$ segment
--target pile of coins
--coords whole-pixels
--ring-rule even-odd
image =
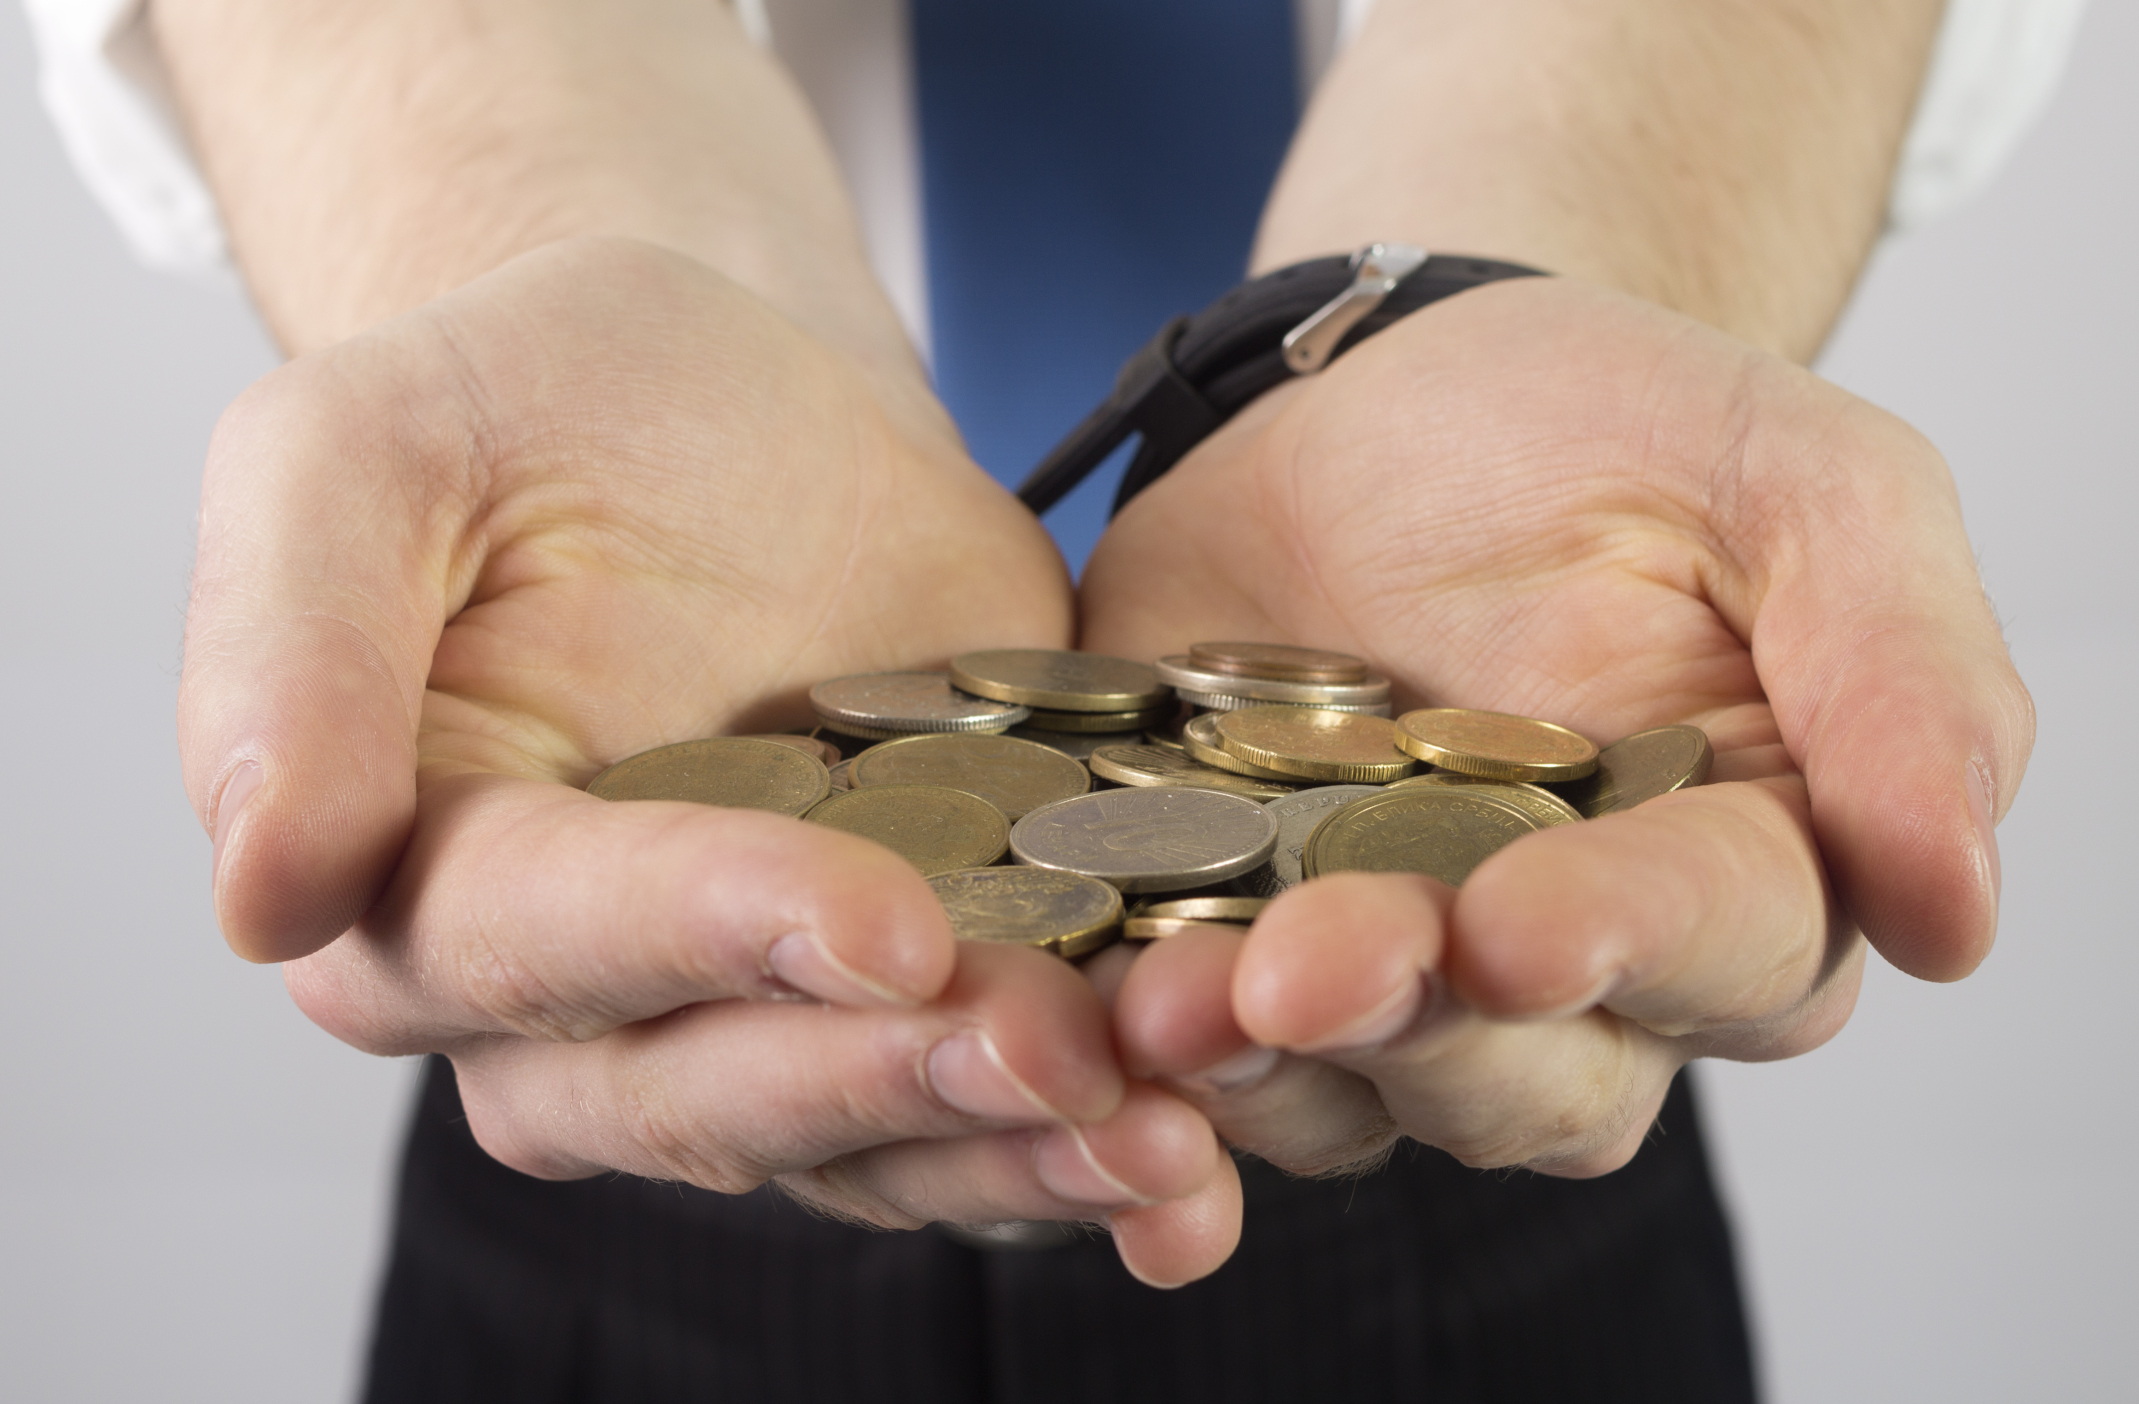
[[[1390,719],[1390,683],[1351,655],[1275,644],[1207,643],[1149,665],[1102,655],[1039,649],[984,650],[955,658],[948,671],[862,674],[818,684],[809,697],[822,726],[812,734],[713,738],[657,748],[611,766],[587,787],[608,800],[679,800],[780,812],[880,842],[927,876],[961,938],[1027,944],[1075,959],[1119,939],[1150,940],[1213,924],[1238,929],[1278,893],[1321,874],[1348,871],[1423,873],[1457,886],[1491,853],[1529,832],[1597,817],[1706,780],[1713,754],[1704,733],[1690,725],[1654,728],[1602,747],[1552,722],[1476,710],[1428,707]],[[1128,908],[1124,896],[1162,895]]]

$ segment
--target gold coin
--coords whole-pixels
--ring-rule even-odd
[[[1278,704],[1252,707],[1219,715],[1215,726],[1225,752],[1243,761],[1283,775],[1312,780],[1357,783],[1388,783],[1416,770],[1416,763],[1396,748],[1393,723],[1381,717]]]
[[[1206,713],[1191,718],[1182,728],[1182,746],[1187,755],[1203,765],[1243,776],[1296,787],[1304,783],[1300,778],[1250,764],[1224,749],[1217,727],[1220,714]]]
[[[1188,658],[1191,666],[1208,671],[1262,679],[1316,683],[1358,683],[1367,677],[1366,661],[1344,653],[1279,644],[1218,642],[1192,644]]]
[[[1091,775],[1080,762],[1037,743],[1004,736],[947,734],[914,737],[884,742],[858,755],[850,771],[854,789],[883,784],[915,784],[945,786],[966,791],[990,802],[1012,822],[1044,803],[1088,792]]]
[[[1008,850],[1009,822],[993,805],[975,795],[949,787],[909,784],[864,786],[828,796],[808,812],[806,820],[875,841],[903,857],[926,876],[992,864]]]
[[[1160,916],[1129,917],[1123,922],[1122,937],[1128,940],[1147,940],[1160,939],[1195,931],[1219,931],[1238,935],[1244,929],[1237,923],[1188,919]]]
[[[1578,809],[1560,796],[1540,786],[1528,783],[1491,780],[1448,772],[1438,772],[1400,780],[1387,788],[1392,790],[1425,785],[1487,787],[1501,798],[1522,807],[1546,827],[1581,821],[1584,817]]]
[[[1051,649],[999,649],[965,653],[951,661],[950,678],[955,686],[976,696],[1001,702],[1068,712],[1128,712],[1154,707],[1170,699],[1170,693],[1149,665],[1103,655]]]
[[[1422,873],[1458,887],[1480,863],[1507,844],[1544,826],[1532,814],[1486,787],[1452,786],[1399,786],[1339,808],[1314,831],[1302,855],[1305,878],[1341,871]]]
[[[604,800],[667,800],[763,810],[799,816],[824,799],[832,787],[828,769],[820,760],[791,747],[756,738],[726,737],[683,742],[642,752],[607,768],[587,786],[588,793]]]
[[[1034,708],[1024,725],[1034,730],[1065,733],[1135,733],[1171,720],[1178,706],[1170,698],[1166,703],[1156,707],[1124,712],[1073,712]]]
[[[1095,776],[1126,786],[1185,786],[1210,789],[1262,800],[1292,793],[1291,783],[1263,780],[1220,770],[1198,762],[1179,749],[1140,743],[1122,743],[1099,748],[1088,761]]]
[[[813,735],[775,734],[757,734],[740,738],[766,741],[788,747],[816,757],[829,768],[838,764],[842,759],[842,753],[836,745]]]
[[[1600,750],[1596,770],[1590,776],[1558,787],[1557,793],[1587,818],[1632,807],[1662,794],[1706,783],[1714,759],[1708,736],[1696,726],[1672,725],[1636,733]]]
[[[1520,781],[1569,781],[1588,775],[1596,768],[1598,750],[1594,744],[1571,730],[1540,720],[1495,712],[1450,708],[1435,708],[1410,711],[1397,720],[1396,744],[1405,753],[1448,770],[1489,779]]]
[[[1029,867],[983,867],[940,874],[930,879],[930,885],[942,902],[958,939],[1035,946],[1070,959],[1109,944],[1118,936],[1123,913],[1122,897],[1111,884],[1083,875]]]
[[[1232,896],[1205,896],[1141,902],[1130,915],[1134,917],[1167,918],[1196,921],[1247,924],[1252,923],[1269,904],[1266,899]]]

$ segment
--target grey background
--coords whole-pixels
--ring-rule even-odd
[[[412,1069],[346,1050],[293,1012],[273,971],[243,965],[223,950],[207,904],[208,848],[180,792],[171,719],[200,459],[215,414],[274,357],[239,297],[137,269],[66,167],[32,96],[32,62],[19,10],[0,4],[0,453],[9,519],[0,550],[0,730],[12,743],[0,845],[0,1396],[12,1400],[329,1401],[349,1397],[380,1257],[390,1165]],[[1951,458],[1986,575],[2042,714],[2042,742],[2003,839],[2006,903],[2001,944],[1981,972],[1958,987],[1921,986],[1875,963],[1857,1019],[1826,1050],[1787,1064],[1707,1070],[1725,1185],[1736,1203],[1770,1395],[1780,1402],[2133,1398],[2124,1334],[2133,1313],[2134,1020],[2132,708],[2139,672],[2130,415],[2139,306],[2137,7],[2096,4],[2058,103],[1995,190],[1943,224],[1894,243],[1881,255],[1823,369],[1920,426]]]

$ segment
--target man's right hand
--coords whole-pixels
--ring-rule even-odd
[[[478,1140],[506,1164],[548,1178],[618,1169],[736,1192],[773,1177],[832,1211],[886,1226],[1028,1218],[1106,1219],[1130,1268],[1151,1282],[1186,1282],[1223,1262],[1239,1231],[1238,1179],[1203,1118],[1171,1095],[1122,1080],[1097,995],[1074,970],[1040,953],[960,947],[919,875],[875,845],[774,815],[679,804],[605,804],[574,789],[612,761],[666,741],[803,722],[809,683],[845,673],[927,664],[976,645],[1064,645],[1071,619],[1068,578],[1035,521],[973,466],[926,395],[898,398],[731,283],[687,259],[626,241],[584,241],[529,254],[443,299],[276,371],[232,408],[211,449],[179,711],[187,786],[215,841],[216,907],[232,946],[253,959],[287,960],[290,989],[311,1018],[375,1053],[447,1052]]]

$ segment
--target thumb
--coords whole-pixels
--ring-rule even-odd
[[[1744,444],[1737,520],[1749,530],[1752,572],[1761,595],[1751,633],[1754,661],[1787,747],[1808,781],[1815,832],[1839,898],[1876,948],[1898,968],[1925,979],[1954,980],[1971,972],[1990,950],[1997,923],[1999,864],[1994,825],[2018,788],[2034,738],[2033,704],[2013,666],[1978,576],[1950,476],[1935,450],[1901,422],[1824,385],[1803,405],[1819,422],[1782,423],[1779,437],[1759,431]]]
[[[213,438],[204,480],[199,545],[179,697],[179,740],[188,795],[214,840],[213,899],[225,938],[238,954],[255,961],[284,961],[316,951],[354,923],[383,887],[410,832],[415,810],[416,730],[431,658],[441,630],[452,546],[469,518],[447,487],[472,441],[464,411],[435,395],[427,404],[407,392],[409,385],[444,384],[375,335],[291,363],[252,387],[226,412]]]

